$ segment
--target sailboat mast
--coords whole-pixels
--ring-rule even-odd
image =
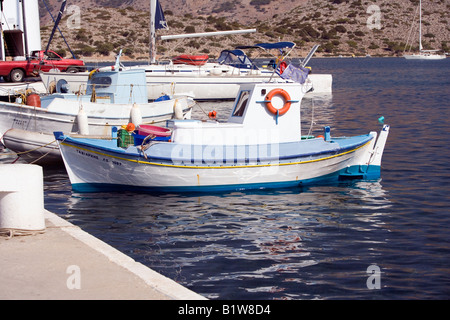
[[[25,52],[24,56],[26,57],[29,56],[30,52],[28,50],[28,44],[27,29],[26,20],[25,7],[25,3],[26,2],[22,1],[22,12],[23,24],[24,40],[25,48]],[[3,1],[1,1],[2,3],[2,7],[3,5]]]
[[[419,9],[419,49],[421,52],[423,48],[422,45],[422,7],[421,0],[420,0]]]
[[[149,43],[149,47],[150,63],[155,65],[156,61],[156,33],[155,22],[156,4],[156,0],[150,0],[150,24],[149,28],[150,28]]]

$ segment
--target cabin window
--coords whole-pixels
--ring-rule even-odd
[[[111,77],[94,77],[90,82],[91,85],[95,85],[95,87],[96,89],[101,88],[106,88],[110,86],[112,82],[112,81]]]
[[[236,104],[235,108],[233,112],[233,116],[237,117],[241,117],[244,115],[250,93],[250,91],[249,90],[245,90],[240,92],[239,98]]]

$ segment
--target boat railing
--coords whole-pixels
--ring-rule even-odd
[[[28,94],[33,93],[35,93],[35,90],[31,88],[25,87],[27,88],[19,88],[21,89],[13,88],[6,88],[0,87],[0,96],[4,97],[8,97],[8,102],[12,103],[17,102],[17,98],[20,97],[22,98]]]
[[[8,96],[12,93],[13,93],[14,90],[8,89],[6,89],[2,87],[0,87],[0,95],[3,96]]]

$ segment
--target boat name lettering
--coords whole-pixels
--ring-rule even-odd
[[[111,163],[116,166],[122,166],[122,163],[118,161],[107,158],[100,157],[97,155],[87,152],[78,149],[76,150],[78,154],[85,156],[107,163]]]
[[[92,158],[97,159],[98,161],[99,157],[96,155],[94,155],[90,153],[77,149],[78,150],[76,150],[78,154]]]
[[[14,118],[13,120],[13,124],[16,125],[23,126],[28,124],[28,120],[18,119]]]
[[[117,166],[121,166],[123,164],[119,162],[114,160],[111,160],[112,163]]]
[[[102,161],[108,163],[112,163],[113,165],[120,166],[123,164],[115,160],[112,160],[108,158],[102,158]]]
[[[102,158],[102,161],[108,163],[112,163],[114,165],[118,166],[122,166],[122,163],[119,162],[115,160],[113,160],[106,158]]]

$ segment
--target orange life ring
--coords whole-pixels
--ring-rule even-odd
[[[287,91],[284,90],[280,88],[279,88],[271,90],[267,95],[265,97],[267,110],[276,115],[282,115],[286,113],[289,109],[291,105],[291,99]],[[285,102],[284,106],[280,109],[275,108],[272,104],[272,97],[278,94],[280,95],[284,98]]]

